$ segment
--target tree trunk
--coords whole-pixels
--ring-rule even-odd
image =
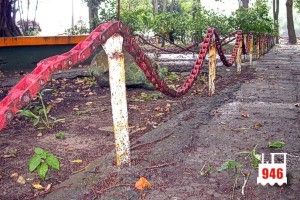
[[[289,41],[290,44],[297,44],[297,40],[295,31],[294,27],[293,14],[293,0],[288,0],[286,1],[287,15],[287,25]]]
[[[162,3],[162,12],[165,12],[167,9],[167,0],[164,0]]]
[[[249,0],[238,0],[239,2],[240,7],[247,8],[249,8]]]
[[[274,27],[275,27],[277,36],[276,37],[276,44],[280,43],[279,42],[279,22],[278,18],[279,14],[279,0],[273,0],[273,11]]]
[[[15,6],[16,0],[0,0],[0,37],[10,37],[19,36],[22,34],[16,24],[15,20],[16,12]]]
[[[153,10],[154,15],[155,14],[158,13],[158,0],[152,0]]]
[[[93,6],[89,6],[89,19],[90,29],[91,31],[95,29],[97,26],[99,21],[98,14],[98,8],[97,8]]]

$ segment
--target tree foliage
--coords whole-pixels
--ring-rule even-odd
[[[188,42],[201,40],[205,32],[208,27],[215,27],[223,35],[225,35],[233,30],[240,29],[244,31],[251,31],[263,33],[273,33],[274,28],[273,19],[268,15],[270,9],[267,5],[267,0],[257,0],[252,7],[242,6],[235,12],[230,17],[213,11],[207,10],[201,5],[201,0],[125,0],[121,0],[121,20],[126,24],[132,28],[135,32],[142,33],[154,32],[154,33],[168,38],[172,41],[179,40],[184,43]],[[116,15],[116,0],[85,0],[89,6],[96,6],[99,12],[97,17],[98,23],[114,19]],[[246,6],[248,1],[244,1]]]
[[[294,0],[295,2],[295,7],[300,14],[300,0]]]
[[[247,32],[254,31],[252,32],[265,33],[276,33],[274,29],[274,26],[272,18],[268,15],[270,9],[267,4],[267,0],[257,0],[252,8],[239,8],[234,14],[232,18],[232,24],[235,29],[240,29]]]
[[[251,31],[263,33],[274,33],[274,28],[273,21],[269,14],[269,8],[266,0],[256,0],[253,7],[247,8],[241,7],[229,17],[222,14],[207,10],[202,6],[200,0],[189,0],[167,1],[164,12],[161,8],[159,0],[157,12],[153,12],[154,9],[149,5],[149,1],[139,1],[139,3],[135,2],[135,0],[125,0],[122,6],[121,19],[134,30],[138,32],[144,33],[151,30],[166,37],[171,35],[184,42],[191,38],[197,41],[201,39],[205,31],[209,27],[214,27],[218,29],[220,33],[224,35],[236,29],[240,29],[244,31]]]

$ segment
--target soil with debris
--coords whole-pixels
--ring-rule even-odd
[[[19,114],[5,130],[1,132],[0,147],[0,192],[0,199],[31,199],[46,192],[37,190],[33,186],[34,183],[39,183],[44,187],[48,186],[49,192],[54,187],[71,176],[84,170],[87,165],[96,159],[111,152],[114,148],[114,140],[112,124],[112,119],[109,88],[100,88],[94,78],[90,77],[83,77],[72,79],[54,79],[47,85],[43,91],[43,101],[47,107],[51,108],[49,115],[49,124],[41,121],[34,127],[32,120],[25,117]],[[161,124],[169,119],[174,115],[188,109],[187,103],[193,98],[201,96],[207,96],[207,75],[203,74],[197,82],[189,94],[181,98],[176,99],[165,96],[155,91],[133,88],[127,89],[129,118],[130,139],[133,144],[144,134],[156,128]],[[45,181],[40,181],[36,173],[30,173],[28,169],[28,162],[34,153],[34,147],[40,147],[58,156],[61,162],[61,171],[50,170]],[[235,84],[252,78],[252,72],[248,71],[239,76],[235,76],[231,71],[222,69],[227,76],[222,77],[218,77],[217,86],[217,90],[221,90],[229,85]],[[169,78],[168,83],[174,87],[181,83],[185,74],[173,73]],[[36,108],[41,108],[41,101],[37,98],[26,108],[32,111]],[[2,94],[2,99],[5,95],[8,89],[3,89]],[[64,139],[59,139],[59,134],[63,134]],[[25,179],[21,182],[17,180]]]
[[[215,95],[210,98],[207,94],[207,74],[202,75],[188,94],[181,98],[175,99],[164,96],[152,91],[131,88],[127,89],[128,101],[132,164],[130,168],[116,169],[114,161],[114,144],[109,89],[98,87],[93,78],[80,78],[69,80],[62,79],[54,80],[44,89],[44,102],[52,106],[49,119],[57,121],[52,128],[43,129],[43,124],[34,127],[31,122],[21,117],[15,118],[12,123],[0,136],[0,152],[1,156],[0,167],[1,199],[172,199],[299,199],[299,173],[299,87],[299,47],[277,46],[252,68],[243,65],[242,74],[237,75],[234,68],[227,70],[223,67],[218,69],[217,90]],[[277,152],[287,152],[288,184],[281,186],[262,186],[256,184],[257,170],[255,157],[261,153],[267,154]],[[46,188],[40,190],[34,189],[32,185],[38,181],[37,175],[28,171],[27,163],[37,146],[45,149],[58,156],[62,164],[60,172],[50,171],[45,181],[39,183]],[[136,184],[140,177],[145,177],[151,185],[139,191]],[[285,142],[284,148],[274,149],[268,148],[269,143],[276,140]],[[169,77],[169,84],[176,86],[184,78],[185,74],[179,74],[179,80],[174,80],[174,74]],[[58,132],[64,132],[65,140],[55,138]],[[31,104],[35,107],[40,104],[37,100]],[[223,171],[219,171],[223,164]]]

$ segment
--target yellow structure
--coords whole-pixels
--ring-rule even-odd
[[[7,47],[26,46],[31,46],[60,45],[72,45],[77,44],[82,41],[88,36],[86,35],[81,35],[79,36],[53,36],[33,37],[4,37],[0,38],[0,47]]]

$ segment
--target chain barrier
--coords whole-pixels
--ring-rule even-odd
[[[157,46],[153,44],[146,39],[140,35],[133,35],[139,38],[142,42],[142,43],[150,46],[159,50],[170,53],[180,53],[187,52],[198,53],[198,51],[192,50],[193,48],[198,47],[199,43],[195,43],[186,47],[183,47],[174,43],[171,43],[170,40],[167,39],[159,35],[156,35],[162,38],[169,43],[176,47],[180,49],[181,50],[173,50],[167,49],[160,47]],[[221,41],[222,46],[224,46],[230,43],[235,40],[235,37],[231,39],[230,38],[236,34],[236,31],[232,32],[225,37],[222,38]],[[225,40],[229,39],[228,40],[228,41]]]
[[[187,47],[180,47],[182,46],[175,44],[171,44],[177,47],[178,48],[180,48],[180,50],[174,50],[166,49],[161,47],[155,46],[157,45],[152,44],[140,35],[133,35],[136,36],[141,40],[142,40],[143,44],[149,45],[150,46],[156,49],[166,52],[171,53],[175,53],[190,52],[194,53],[197,51],[189,50],[197,46],[197,44],[193,44]]]
[[[114,21],[101,24],[94,30],[91,33],[85,40],[78,44],[68,52],[63,54],[50,57],[43,60],[38,63],[36,68],[32,72],[25,76],[10,90],[8,94],[0,103],[0,130],[4,129],[13,118],[14,115],[23,107],[28,104],[51,78],[53,73],[60,70],[68,69],[81,63],[82,63],[95,54],[97,49],[107,41],[111,37],[115,34],[121,34],[124,38],[123,46],[134,58],[136,62],[150,82],[154,85],[156,89],[165,94],[174,97],[179,97],[187,93],[196,80],[200,73],[211,43],[213,38],[214,38],[218,54],[223,64],[228,67],[232,66],[236,59],[241,41],[243,44],[243,35],[242,31],[238,31],[231,33],[228,37],[221,39],[215,28],[209,28],[202,42],[201,43],[199,53],[193,68],[187,78],[180,87],[175,90],[169,87],[164,80],[161,79],[155,69],[152,65],[151,61],[139,46],[136,40],[132,34],[129,28],[118,21]],[[224,40],[233,36],[235,36],[235,44],[229,59],[226,58],[222,47]],[[270,36],[264,36],[263,39],[258,39],[257,41],[260,47],[258,51],[266,52],[263,46],[264,46],[268,49],[274,45],[274,42]],[[245,43],[242,48],[244,53],[248,52]]]

